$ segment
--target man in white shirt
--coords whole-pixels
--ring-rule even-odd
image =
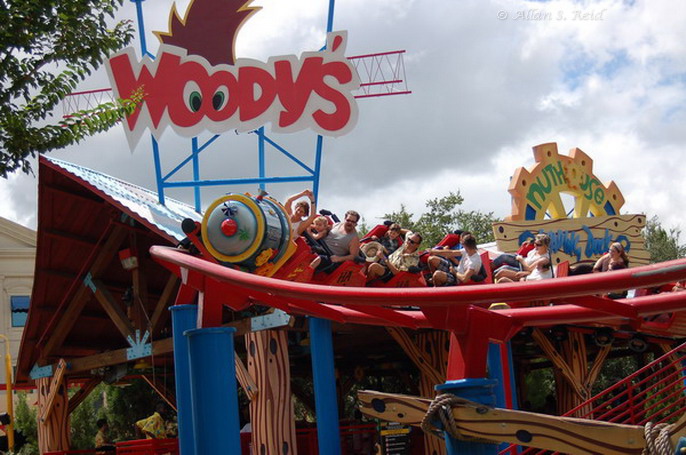
[[[484,279],[479,275],[482,265],[481,257],[478,252],[476,240],[471,233],[463,233],[460,240],[463,248],[458,250],[440,249],[429,249],[431,255],[428,260],[429,269],[432,271],[432,281],[434,286],[448,286],[466,283],[470,281],[481,281]],[[449,258],[456,258],[461,258],[456,268]]]

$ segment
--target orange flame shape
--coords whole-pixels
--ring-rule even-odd
[[[235,41],[237,33],[244,22],[261,8],[249,6],[253,0],[192,0],[183,19],[180,18],[175,5],[172,6],[169,21],[169,32],[155,32],[162,43],[186,49],[189,55],[198,55],[204,57],[214,66],[221,64],[234,64],[236,59],[235,52]]]

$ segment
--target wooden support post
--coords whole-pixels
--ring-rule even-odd
[[[580,404],[590,398],[590,388],[586,387],[585,381],[588,368],[586,342],[582,333],[572,331],[568,333],[568,338],[561,342],[561,353],[564,360],[569,366],[573,376],[573,384],[564,381],[558,385],[558,414],[562,414]]]
[[[437,367],[434,361],[431,357],[432,353],[427,353],[415,344],[407,334],[404,329],[393,327],[386,327],[387,330],[408,356],[420,370],[423,376],[426,376],[428,381],[433,383],[432,387],[445,382],[445,363]],[[446,350],[444,361],[447,362],[447,352]],[[447,343],[447,333],[445,336]]]
[[[149,315],[148,310],[148,294],[145,264],[142,257],[138,257],[138,266],[132,272],[133,301],[132,304],[133,314],[132,321],[134,322],[134,326],[143,332],[147,328]]]
[[[41,408],[40,420],[44,422],[49,418],[54,406],[57,395],[61,385],[64,381],[64,377],[67,365],[64,359],[60,359],[50,384],[50,391],[44,404]]]
[[[113,297],[100,280],[94,279],[93,278],[92,283],[95,288],[93,291],[96,298],[125,339],[130,336],[133,337],[135,328],[120,305]]]
[[[235,360],[236,376],[239,383],[240,384],[249,400],[253,400],[257,394],[259,390],[255,381],[248,371],[242,360],[235,354]]]
[[[295,434],[294,411],[290,387],[290,374],[286,332],[277,330],[265,330],[245,334],[248,371],[255,381],[259,392],[250,403],[250,418],[252,429],[252,441],[254,453],[274,454],[279,453],[297,454],[297,448]]]
[[[446,379],[446,370],[448,355],[447,345],[449,341],[448,332],[442,331],[420,332],[417,336],[417,344],[414,343],[405,330],[395,327],[386,327],[389,333],[402,348],[420,371],[419,394],[423,397],[431,399],[436,396],[435,386],[444,383]],[[446,451],[444,441],[433,434],[425,434],[424,441],[424,453],[431,455],[444,455]]]
[[[70,440],[70,430],[68,408],[68,395],[66,381],[55,381],[49,377],[37,379],[36,383],[38,391],[38,416],[46,415],[48,417],[44,420],[38,417],[38,439],[39,451],[41,454],[47,452],[69,450]],[[51,411],[47,412],[49,407]]]
[[[572,387],[576,395],[580,396],[584,396],[585,392],[583,388],[583,384],[575,378],[575,373],[574,371],[565,360],[563,356],[558,352],[544,333],[538,329],[534,329],[531,335],[556,368],[560,376],[564,378],[567,383]],[[559,383],[564,381],[555,381]]]
[[[442,331],[429,331],[417,333],[417,343],[419,352],[422,352],[427,360],[438,376],[439,381],[435,383],[433,375],[427,375],[424,370],[420,370],[419,392],[422,397],[433,399],[437,393],[435,389],[436,385],[444,383],[446,379],[446,371],[448,355],[448,349],[449,337],[448,332]],[[425,433],[424,442],[424,453],[428,455],[446,455],[446,447],[444,441],[440,438],[432,434]]]
[[[566,340],[560,342],[562,352],[558,352],[544,333],[538,329],[534,329],[532,336],[551,361],[555,367],[556,387],[558,400],[557,405],[558,414],[562,414],[589,399],[592,387],[610,351],[611,346],[606,346],[600,349],[589,369],[586,340],[581,332],[570,331]],[[583,415],[586,410],[580,408],[579,415]]]
[[[176,275],[170,274],[169,278],[152,314],[150,323],[151,327],[150,331],[155,337],[169,317],[168,307],[172,302],[172,297],[175,295],[179,280]]]

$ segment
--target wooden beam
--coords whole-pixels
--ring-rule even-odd
[[[475,438],[491,441],[504,442],[571,454],[581,454],[600,453],[607,455],[640,455],[646,446],[643,427],[568,417],[560,417],[521,411],[494,408],[455,397],[455,401],[450,404],[452,416],[455,420],[459,439],[468,440]],[[412,396],[365,391],[359,391],[360,410],[368,416],[418,426],[428,411],[431,400]],[[682,427],[675,431],[684,432]],[[677,439],[672,432],[672,439]]]
[[[96,298],[125,339],[130,336],[133,337],[135,330],[134,326],[128,318],[126,314],[119,304],[114,298],[101,281],[97,279],[93,279],[92,282],[95,287],[94,294]]]
[[[127,355],[127,348],[123,348],[73,360],[69,361],[70,370],[70,374],[82,372],[90,370],[124,363],[128,362]],[[173,352],[173,341],[171,337],[152,342],[152,356],[165,354]]]
[[[101,382],[101,378],[94,377],[82,384],[80,389],[69,399],[68,406],[68,414],[71,414],[79,405],[86,398],[87,398],[94,388]]]
[[[596,356],[584,382],[584,387],[590,391],[598,376],[611,350],[612,346],[613,345],[609,344],[600,348]]]
[[[69,373],[74,374],[128,362],[127,355],[127,348],[122,348],[85,357],[73,359],[69,360]],[[165,339],[157,340],[152,342],[152,356],[161,355],[173,352],[173,339],[170,337]],[[235,336],[241,336],[250,332],[250,318],[240,320],[222,325],[236,328]]]
[[[66,280],[70,282],[74,281],[78,275],[78,271],[69,270],[47,269],[44,268],[39,271],[40,273],[49,275],[52,277],[58,278]],[[130,282],[116,281],[108,278],[106,285],[108,290],[123,293],[127,289],[131,287]],[[153,293],[152,296],[157,296],[157,294]]]
[[[39,453],[54,452],[62,453],[69,450],[70,432],[68,417],[68,393],[66,380],[59,383],[55,392],[52,407],[52,411],[45,421],[37,417],[37,425],[38,447]],[[45,410],[48,398],[52,394],[51,386],[55,384],[52,377],[43,377],[36,380],[37,392],[37,415],[41,416],[45,414]]]
[[[553,346],[545,334],[540,329],[536,328],[532,331],[532,336],[544,352],[552,362],[556,366],[567,381],[573,388],[579,397],[586,397],[586,392],[584,389],[582,384],[578,381],[570,367],[563,358]]]
[[[249,373],[246,367],[243,362],[238,355],[234,353],[235,361],[236,376],[239,383],[248,397],[248,399],[252,401],[255,397],[258,394],[259,390],[253,378]]]
[[[435,384],[441,384],[445,382],[445,376],[440,374],[432,365],[430,359],[425,356],[412,341],[405,331],[404,329],[393,327],[386,327],[386,329],[389,333],[401,347],[412,361],[420,370],[424,374]]]
[[[163,290],[162,294],[158,300],[152,315],[150,324],[151,326],[151,332],[154,336],[161,328],[161,327],[168,318],[168,306],[172,303],[172,299],[176,294],[177,287],[180,279],[175,275],[170,273],[169,278]]]
[[[146,262],[142,253],[137,237],[133,237],[132,246],[137,256],[138,266],[132,270],[133,306],[132,304],[133,315],[132,319],[136,328],[140,328],[141,332],[148,328],[147,323],[150,321],[149,316],[148,305],[149,301]]]
[[[64,311],[60,315],[54,328],[48,327],[49,333],[49,337],[43,345],[39,359],[39,363],[43,363],[64,341],[76,322],[78,315],[80,314],[88,299],[88,291],[83,282],[79,287]],[[123,240],[126,234],[126,230],[119,226],[115,226],[95,258],[91,264],[89,273],[94,277],[98,277],[111,260],[113,255]]]
[[[43,190],[49,190],[49,192],[58,193],[59,197],[76,199],[81,202],[92,204],[102,207],[104,203],[103,199],[90,193],[74,193],[73,190],[64,188],[53,184],[42,185]]]
[[[61,385],[64,380],[65,372],[67,368],[67,365],[64,359],[60,359],[54,374],[50,383],[49,392],[48,396],[39,419],[44,423],[49,417],[51,412],[52,412],[56,397]]]
[[[65,240],[83,245],[87,247],[91,248],[97,244],[97,239],[89,239],[83,236],[72,233],[56,229],[49,229],[41,231],[46,236],[62,240]]]

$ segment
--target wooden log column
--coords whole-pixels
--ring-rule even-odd
[[[38,439],[39,451],[41,454],[52,451],[68,450],[70,443],[70,428],[68,410],[68,398],[67,385],[63,378],[58,378],[59,368],[54,377],[39,378],[36,382],[38,393]]]
[[[448,356],[448,345],[449,339],[448,332],[440,331],[432,331],[430,332],[421,332],[417,334],[417,342],[419,349],[423,352],[430,363],[438,373],[443,380],[437,384],[432,382],[432,376],[428,375],[422,370],[419,385],[419,390],[422,397],[432,398],[436,396],[437,392],[435,386],[445,381]],[[430,455],[446,455],[446,447],[444,441],[433,434],[425,433],[424,442],[424,453]]]
[[[291,380],[290,375],[286,332],[277,330],[265,330],[246,334],[245,339],[247,355],[247,366],[249,374],[254,379],[258,392],[250,402],[250,418],[252,430],[252,440],[253,454],[281,454],[286,455],[297,454],[295,431],[294,410],[290,385]]]
[[[560,352],[557,351],[545,334],[538,329],[534,329],[532,336],[553,364],[556,382],[556,388],[558,400],[557,405],[557,410],[560,415],[584,402],[590,398],[592,387],[611,349],[610,345],[600,348],[593,362],[589,367],[586,342],[583,334],[575,331],[570,331],[566,340],[560,342]],[[585,410],[580,408],[579,413],[583,414]]]
[[[448,332],[441,331],[419,332],[414,342],[404,329],[393,327],[387,327],[387,331],[403,349],[408,356],[418,368],[420,372],[419,392],[422,397],[433,399],[437,394],[434,386],[445,383],[448,357],[448,350],[449,336]],[[445,444],[443,440],[433,435],[425,433],[424,442],[424,453],[428,455],[443,455],[447,453]]]

